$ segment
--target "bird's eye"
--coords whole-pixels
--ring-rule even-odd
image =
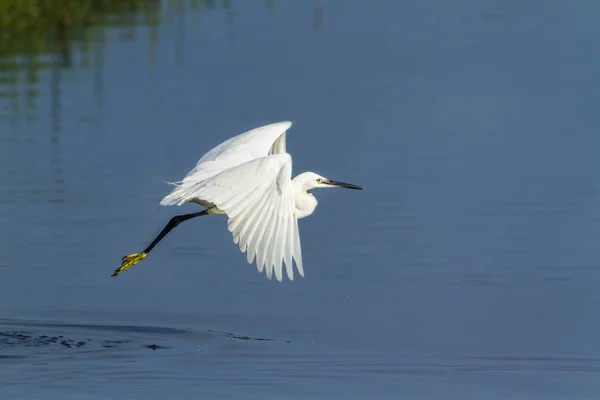
[[[320,178],[318,178],[317,177],[316,182],[320,184],[321,182],[322,184],[322,179]]]

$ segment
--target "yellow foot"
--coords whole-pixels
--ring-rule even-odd
[[[147,255],[147,253],[136,253],[123,257],[122,261],[122,265],[112,274],[112,277],[114,277],[126,270],[135,265],[144,259]]]

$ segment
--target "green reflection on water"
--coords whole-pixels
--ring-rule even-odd
[[[182,13],[201,13],[206,10],[230,9],[232,1],[198,0],[0,0],[0,100],[5,116],[12,120],[35,119],[36,100],[43,96],[37,88],[42,80],[51,80],[50,88],[60,88],[61,69],[78,68],[93,71],[95,80],[102,81],[101,72],[104,61],[103,53],[107,42],[109,29],[118,29],[119,35],[118,39],[122,41],[134,41],[136,37],[136,28],[145,27],[149,29],[149,62],[154,60],[153,54],[158,40],[158,28],[165,20]],[[95,85],[96,99],[101,98],[101,88]],[[39,76],[47,70],[51,76],[43,78]]]
[[[183,15],[192,15],[191,21],[202,21],[198,17],[212,11],[226,11],[228,22],[233,22],[234,5],[248,1],[216,0],[0,0],[0,119],[8,120],[14,129],[18,129],[19,121],[34,121],[37,117],[38,101],[50,101],[52,131],[60,130],[60,96],[63,76],[62,69],[82,69],[93,83],[93,97],[100,109],[103,103],[103,70],[105,59],[104,55],[110,37],[109,30],[118,32],[117,41],[134,42],[143,31],[148,49],[148,63],[153,66],[156,62],[155,53],[159,36],[159,27],[164,24],[176,24],[178,35],[174,43],[176,62],[180,64],[183,57],[183,44],[186,19]],[[322,0],[312,0],[315,8],[314,26],[317,30],[322,22],[323,7]],[[269,13],[274,13],[278,4],[277,0],[252,1],[252,5],[264,7]],[[147,28],[145,32],[138,28]]]

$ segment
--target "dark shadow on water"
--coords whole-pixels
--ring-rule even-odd
[[[274,339],[267,338],[263,338],[246,336],[242,336],[231,333],[212,330],[209,330],[209,332],[217,333],[226,337],[242,340],[266,341],[274,341]],[[290,343],[290,341],[286,341],[286,343]]]
[[[157,345],[156,344],[152,344],[150,345],[145,345],[144,348],[146,348],[156,351],[154,350],[165,349],[169,349],[169,347]]]
[[[99,325],[10,320],[6,319],[0,321],[0,360],[29,359],[42,353],[47,356],[70,349],[91,351],[106,350],[132,351],[139,350],[169,350],[178,348],[176,343],[193,341],[196,346],[201,343],[209,345],[220,337],[243,341],[273,342],[275,339],[251,337],[246,335],[210,330],[199,332],[176,328],[149,326],[121,325]]]
[[[104,325],[82,324],[50,323],[34,322],[27,322],[26,326],[36,327],[62,329],[71,329],[97,331],[107,331],[121,333],[139,333],[146,334],[169,335],[182,334],[186,332],[185,330],[165,327],[139,326],[115,325]]]

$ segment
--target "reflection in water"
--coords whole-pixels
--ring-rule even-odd
[[[45,81],[50,80],[51,122],[53,132],[60,131],[61,120],[59,103],[61,90],[61,70],[74,68],[93,69],[95,81],[94,87],[96,99],[101,106],[102,92],[102,70],[105,46],[107,39],[106,30],[119,26],[125,34],[121,36],[122,40],[131,41],[135,39],[134,26],[145,26],[155,31],[160,22],[161,1],[157,0],[142,1],[136,0],[112,0],[108,1],[78,0],[67,2],[58,2],[51,12],[43,8],[47,1],[27,1],[15,0],[5,13],[0,13],[7,16],[6,20],[1,22],[3,29],[0,38],[0,98],[9,103],[7,117],[18,120],[22,118],[21,104],[26,103],[26,119],[30,121],[35,119],[39,100],[47,97],[43,90]],[[157,33],[149,36],[156,39]],[[12,22],[18,19],[20,24]]]
[[[316,0],[315,11],[315,15],[314,26],[317,31],[322,26],[323,20],[323,7],[322,0]]]
[[[212,11],[225,11],[229,23],[234,24],[234,3],[230,0],[75,0],[67,2],[56,1],[56,6],[46,9],[54,1],[32,0],[8,0],[0,3],[0,101],[8,103],[2,106],[6,113],[0,117],[9,118],[16,128],[20,119],[31,121],[36,119],[36,109],[40,98],[44,98],[43,87],[45,71],[51,72],[52,130],[60,130],[60,115],[55,114],[55,102],[61,91],[59,70],[77,68],[93,71],[94,97],[101,109],[103,102],[103,84],[102,71],[108,38],[107,29],[120,28],[119,40],[124,41],[135,41],[138,34],[134,28],[141,27],[148,28],[149,45],[148,58],[151,65],[156,63],[155,52],[159,36],[158,29],[161,24],[174,25],[176,34],[174,46],[174,57],[180,74],[183,70],[186,15],[195,14],[193,20],[199,21],[198,15]],[[323,13],[323,0],[315,0],[314,26],[316,30],[322,25]],[[277,1],[266,0],[265,6],[269,12],[274,13]],[[25,103],[25,110],[20,109]]]
[[[51,145],[51,164],[54,186],[55,201],[63,202],[65,197],[65,193],[63,173],[60,141],[61,119],[61,89],[60,85],[62,76],[62,73],[59,62],[65,62],[64,53],[62,51],[62,57],[55,54],[52,70],[51,91],[51,118],[52,122]],[[70,66],[70,57],[69,64]]]
[[[175,61],[180,77],[183,73],[184,57],[185,31],[185,6],[183,2],[179,2],[177,11],[176,12],[176,19],[175,23],[176,27],[175,50]]]

